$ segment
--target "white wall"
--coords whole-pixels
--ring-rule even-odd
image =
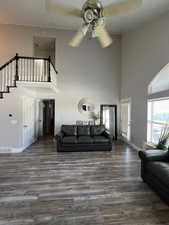
[[[30,38],[31,30],[29,29],[24,29],[23,27],[17,26],[0,25],[0,65],[4,64],[7,61],[11,58],[15,56],[16,53],[19,53],[21,55],[28,55],[33,56],[33,38]]]
[[[19,148],[22,140],[20,138],[21,128],[20,124],[22,123],[22,114],[20,111],[21,105],[22,103],[20,98],[18,97],[19,93],[14,90],[13,89],[13,94],[7,95],[5,95],[5,99],[0,99],[0,145],[0,152],[3,151],[2,147],[8,148],[4,150],[10,149]],[[9,115],[10,113],[12,116],[11,118]]]
[[[122,39],[122,74],[121,95],[121,99],[132,97],[132,109],[131,116],[132,120],[131,127],[131,142],[138,146],[142,147],[144,141],[146,141],[147,125],[147,89],[149,84],[154,77],[169,61],[169,13],[156,20],[124,35]]]
[[[12,89],[10,94],[6,94],[4,95],[4,99],[0,99],[0,125],[1,123],[0,130],[0,153],[5,151],[6,152],[18,152],[22,151],[24,147],[23,142],[23,131],[24,125],[28,125],[23,123],[23,95],[28,97],[32,99],[36,99],[32,92],[22,88],[23,87],[19,87],[15,89]],[[34,121],[34,125],[35,123],[37,121]]]
[[[5,63],[10,58],[14,56],[16,52],[20,55],[33,56],[34,49],[33,48],[33,37],[36,36],[49,37],[56,38],[56,61],[57,69],[59,72],[59,86],[60,92],[55,96],[56,102],[56,130],[59,130],[60,124],[71,124],[76,122],[76,120],[87,120],[86,116],[80,114],[77,109],[77,104],[81,98],[88,97],[96,104],[97,111],[99,111],[99,104],[119,104],[120,88],[120,76],[121,54],[121,41],[118,39],[113,45],[106,49],[102,49],[97,40],[89,40],[87,37],[79,48],[72,48],[68,46],[68,43],[76,32],[66,31],[61,31],[53,29],[44,29],[20,26],[0,25],[0,64]],[[8,134],[8,129],[5,127],[4,133]],[[13,107],[17,107],[17,104],[13,104]],[[8,120],[4,120],[5,125]],[[15,141],[18,138],[14,137]],[[4,107],[4,114],[6,110]],[[2,132],[1,127],[0,132]]]
[[[62,124],[62,123],[69,124],[75,123],[76,120],[85,120],[89,118],[80,114],[77,107],[79,101],[83,98],[88,98],[93,99],[93,103],[95,103],[96,107],[96,111],[100,111],[100,104],[119,104],[120,84],[120,41],[116,41],[114,45],[106,49],[102,49],[97,41],[98,40],[85,40],[79,48],[71,48],[66,45],[75,33],[69,32],[68,31],[65,37],[65,32],[60,32],[57,37],[57,41],[56,46],[57,50],[57,54],[56,58],[60,77],[59,82],[60,92],[57,97],[56,108],[57,113],[56,118],[58,122],[58,126]]]

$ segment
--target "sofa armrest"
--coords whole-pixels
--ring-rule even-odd
[[[112,142],[112,138],[109,133],[108,134],[105,130],[103,134],[106,138],[110,139],[109,140],[111,144]]]
[[[56,139],[59,141],[63,141],[62,140],[64,136],[65,135],[61,132],[60,132],[56,135]]]
[[[167,150],[168,151],[158,150],[147,150],[145,151],[139,151],[139,156],[141,160],[145,162],[154,161],[169,161],[169,151]]]

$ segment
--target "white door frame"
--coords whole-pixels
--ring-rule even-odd
[[[36,116],[35,112],[36,112],[35,108],[34,108],[33,115],[33,128],[31,138],[30,137],[27,138],[30,138],[30,139],[26,141],[25,138],[25,129],[30,129],[29,126],[30,125],[25,123],[28,121],[25,121],[25,102],[29,102],[29,99],[31,103],[34,102],[34,107],[35,107],[35,99],[27,96],[23,96],[22,99],[22,143],[23,149],[25,149],[31,145],[31,144],[35,142],[35,120]],[[29,121],[28,122],[29,124]]]
[[[132,123],[131,116],[132,102],[131,96],[130,98],[122,99],[120,102],[120,133],[121,131],[121,105],[127,103],[125,104],[129,104],[129,113],[128,117],[129,115],[128,126],[128,132],[127,137],[128,135],[127,140],[123,135],[122,137],[125,141],[130,142],[131,140],[131,121]]]

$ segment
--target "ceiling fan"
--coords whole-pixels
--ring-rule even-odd
[[[67,8],[61,5],[56,3],[52,0],[46,0],[46,9],[52,12],[66,14],[74,16],[83,19],[83,24],[79,31],[76,34],[74,38],[70,41],[69,45],[73,47],[78,47],[85,36],[86,36],[87,32],[89,32],[93,38],[98,38],[103,48],[107,47],[112,44],[113,40],[106,30],[105,27],[105,19],[106,17],[110,17],[122,14],[136,9],[140,7],[142,0],[121,0],[117,3],[113,3],[108,6],[104,8],[100,0],[87,0],[84,4],[82,8],[82,10],[75,8]]]

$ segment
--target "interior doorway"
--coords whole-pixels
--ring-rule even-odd
[[[37,109],[38,107],[37,116],[37,122],[38,120],[37,127],[37,138],[42,137],[53,137],[55,134],[55,100],[51,99],[45,99],[37,102]]]
[[[50,55],[52,63],[55,65],[55,38],[54,38],[43,37],[35,36],[33,40],[34,44],[34,55],[35,57],[44,58],[48,58]]]
[[[55,118],[55,101],[53,100],[43,100],[43,136],[54,136]]]

